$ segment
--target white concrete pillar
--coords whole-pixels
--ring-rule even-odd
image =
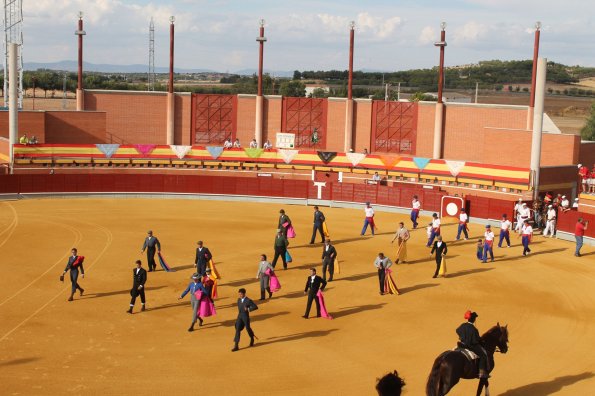
[[[442,142],[443,128],[442,130],[444,111],[444,103],[438,102],[436,103],[435,116],[434,139],[433,144],[433,154],[432,159],[440,159],[442,154]]]
[[[84,90],[80,89],[76,89],[76,110],[79,111],[83,111],[84,109]]]
[[[256,106],[255,129],[255,138],[257,143],[257,147],[261,148],[263,143],[263,111],[264,97],[261,95],[256,95]]]
[[[175,94],[168,91],[167,96],[167,135],[166,133],[167,139],[167,143],[165,144],[171,145],[175,144],[174,141],[174,130],[175,108]]]
[[[353,99],[347,99],[346,102],[345,128],[344,138],[345,136],[344,145],[344,152],[349,152],[353,148],[352,143],[353,145],[353,111],[354,103]]]
[[[543,116],[544,110],[545,88],[547,68],[547,59],[543,58],[538,58],[535,96],[535,102],[533,126],[531,152],[531,156],[530,167],[533,178],[533,199],[537,197],[539,190],[539,179],[541,150],[542,138]]]
[[[9,76],[9,153],[9,159],[10,173],[13,173],[14,156],[13,153],[13,145],[18,142],[18,84],[17,80],[18,76],[18,45],[15,43],[9,43],[9,62],[8,66]]]

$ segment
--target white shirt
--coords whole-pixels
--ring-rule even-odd
[[[506,231],[511,227],[512,223],[507,219],[508,220],[501,220],[501,230]]]
[[[550,209],[548,209],[547,216],[547,220],[550,221],[554,220],[556,217],[556,211],[552,208]]]
[[[432,226],[428,226],[427,229],[427,235],[429,239],[431,236],[432,230]]]
[[[528,218],[530,215],[530,210],[527,206],[523,207],[519,210],[519,215],[523,218]]]
[[[241,143],[240,145],[239,141],[235,141],[233,144],[233,147],[236,148],[241,148]]]
[[[572,206],[574,208],[578,208],[579,206],[579,205],[578,201],[575,201]]]
[[[224,148],[231,148],[233,146],[231,142],[232,141],[226,140],[224,143]]]
[[[136,274],[138,274],[140,270],[140,268],[137,268],[136,270]]]
[[[519,203],[515,204],[514,210],[517,212],[519,212],[520,211],[522,207],[522,203]]]
[[[561,206],[565,208],[567,208],[571,205],[570,204],[568,199],[565,199],[561,201]]]
[[[367,207],[363,210],[365,210],[365,216],[368,217],[373,217],[374,215],[374,211],[372,207]]]
[[[257,148],[257,142],[255,141],[251,141],[250,146],[250,148]]]
[[[311,284],[314,282],[315,278],[316,275],[314,275],[310,277],[311,279]]]
[[[484,235],[486,241],[493,241],[494,239],[494,233],[490,230],[489,230],[485,232]]]
[[[413,202],[412,200],[412,209],[417,209],[418,211],[421,207],[421,203],[418,200],[414,200]]]
[[[532,235],[533,230],[531,226],[529,225],[527,225],[522,227],[522,234],[525,235]]]
[[[462,223],[466,223],[468,219],[468,215],[465,213],[460,213],[460,217],[459,215],[460,221]]]
[[[267,141],[267,143],[266,141],[263,147],[265,149],[270,149],[272,148],[272,144],[271,143]]]
[[[440,227],[441,223],[440,219],[438,218],[432,220],[432,228],[436,229]]]
[[[376,181],[380,181],[381,179],[380,175],[378,174],[374,174],[372,178],[372,180]]]

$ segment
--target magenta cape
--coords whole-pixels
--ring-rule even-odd
[[[275,273],[269,269],[265,270],[265,274],[269,276],[269,285],[270,291],[274,293],[281,289],[281,285]]]
[[[207,317],[212,316],[216,314],[215,306],[211,300],[208,296],[202,293],[203,292],[199,290],[195,292],[195,296],[199,301],[198,316],[203,317]]]
[[[320,306],[321,316],[328,319],[333,319],[331,315],[328,312],[325,305],[324,298],[322,291],[319,290],[317,294],[317,297],[319,301]]]

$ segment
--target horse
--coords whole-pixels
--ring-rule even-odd
[[[441,353],[435,360],[428,378],[426,386],[426,396],[444,396],[458,383],[461,378],[466,379],[474,379],[478,378],[479,369],[478,359],[471,361],[460,351],[455,350],[452,350]],[[508,350],[508,332],[507,325],[502,326],[498,323],[481,336],[482,344],[487,352],[489,373],[494,369],[494,353],[498,351],[505,354]],[[486,396],[489,396],[489,383],[488,378],[480,378],[477,390],[476,396],[480,396],[485,385]]]

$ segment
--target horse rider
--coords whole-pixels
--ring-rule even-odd
[[[481,339],[478,331],[475,325],[475,321],[478,316],[479,315],[475,312],[469,310],[465,313],[464,317],[467,321],[461,324],[456,330],[456,332],[459,337],[458,347],[468,349],[479,355],[479,378],[489,378],[487,364],[487,354],[481,344]]]

